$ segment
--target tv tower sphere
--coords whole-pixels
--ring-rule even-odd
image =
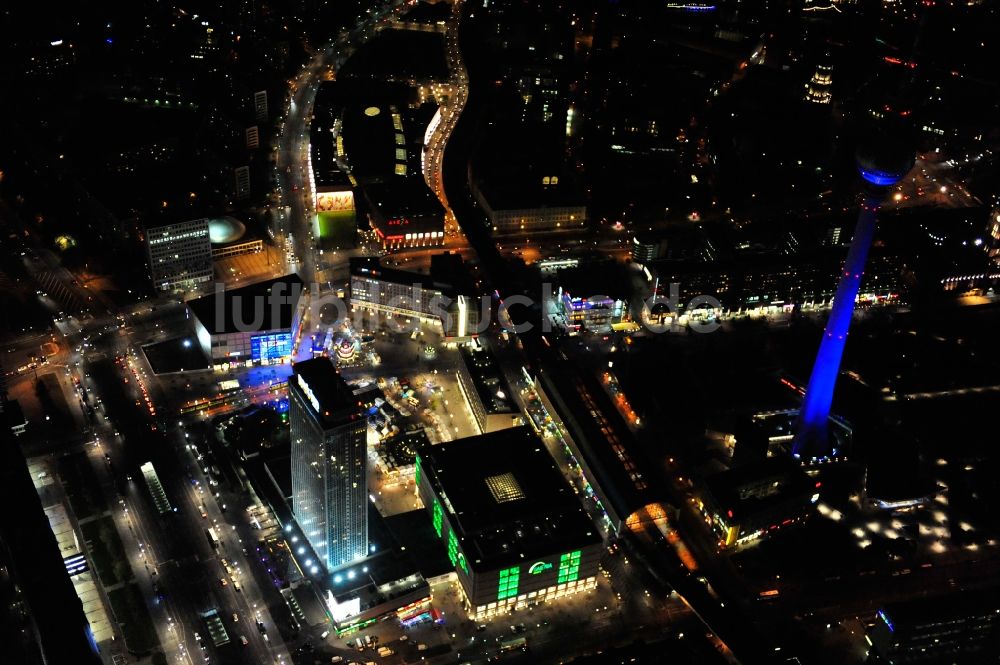
[[[912,141],[906,128],[898,122],[885,121],[873,126],[863,135],[856,151],[856,164],[861,177],[870,184],[880,187],[893,186],[911,170],[915,162]]]

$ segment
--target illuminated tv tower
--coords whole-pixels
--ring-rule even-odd
[[[857,168],[866,185],[854,234],[833,300],[830,314],[801,407],[793,448],[793,456],[806,461],[819,460],[836,455],[836,449],[830,439],[829,419],[834,390],[861,280],[877,222],[877,214],[887,188],[895,184],[907,174],[914,164],[913,153],[902,129],[881,123],[859,147],[856,156]]]

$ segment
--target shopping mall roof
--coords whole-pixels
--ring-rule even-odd
[[[403,122],[403,116],[397,105],[374,102],[367,104],[355,104],[344,110],[342,134],[346,159],[355,178],[362,182],[372,179],[386,178],[393,175],[397,161],[405,165],[407,161],[407,145]]]
[[[601,542],[601,535],[586,513],[576,494],[560,472],[545,446],[529,427],[518,427],[428,447],[420,452],[420,466],[444,507],[472,569],[487,570]]]
[[[295,273],[234,289],[226,289],[189,301],[187,307],[211,335],[241,332],[286,330],[291,328],[299,298],[305,284]]]
[[[418,174],[405,177],[393,177],[382,182],[365,184],[364,189],[365,195],[372,207],[376,209],[378,221],[385,226],[382,230],[386,235],[443,230],[444,208],[428,187],[422,177]]]

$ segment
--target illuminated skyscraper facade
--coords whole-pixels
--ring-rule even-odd
[[[146,229],[146,237],[150,266],[150,274],[155,289],[163,291],[178,289],[194,289],[212,280],[214,273],[208,218],[194,220]]]
[[[366,461],[367,451],[367,422],[362,413],[360,402],[337,372],[331,360],[324,357],[297,363],[289,382],[289,415],[291,444],[292,500],[293,513],[302,531],[320,559],[331,570],[366,556],[368,552]]]

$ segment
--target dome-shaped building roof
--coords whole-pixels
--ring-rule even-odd
[[[245,225],[237,219],[227,216],[226,217],[214,218],[209,219],[209,232],[210,242],[215,245],[225,244],[234,242],[242,238],[246,231]]]

